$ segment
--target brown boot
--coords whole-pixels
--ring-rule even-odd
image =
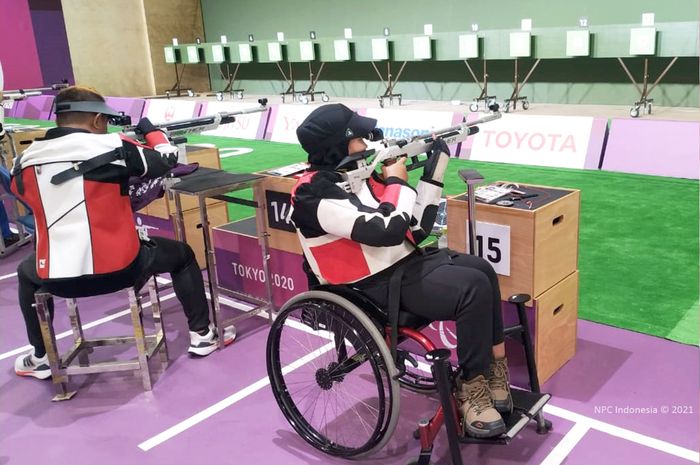
[[[507,363],[507,359],[505,358],[493,360],[490,365],[488,377],[488,384],[491,391],[491,396],[495,409],[502,414],[506,413],[510,414],[513,410],[513,402],[510,390],[509,381],[509,375]]]
[[[505,432],[506,428],[503,420],[499,413],[494,409],[487,380],[482,374],[468,381],[460,380],[456,397],[459,403],[465,433],[480,438],[497,436]]]

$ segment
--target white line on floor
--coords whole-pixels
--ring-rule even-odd
[[[544,407],[544,412],[559,417],[583,426],[600,431],[613,436],[617,437],[664,452],[696,463],[700,462],[700,452],[689,449],[661,440],[648,436],[595,419],[549,404]]]
[[[131,309],[127,309],[83,325],[83,329],[85,330],[113,320],[130,313]],[[27,352],[33,347],[30,345],[26,345],[4,353],[0,355],[0,361],[18,354]],[[68,330],[56,335],[56,339],[58,340],[72,335],[72,331]],[[175,297],[174,292],[160,297],[161,302]],[[147,307],[151,305],[150,301],[148,301],[143,303],[143,307]]]
[[[541,463],[541,465],[561,465],[574,448],[590,429],[590,426],[583,423],[576,423],[572,428]]]
[[[17,276],[17,272],[9,274],[1,276],[0,275],[0,280],[2,280]]]
[[[148,451],[188,429],[249,396],[268,385],[270,382],[267,376],[241,390],[200,412],[147,440],[137,446],[144,451]],[[287,374],[291,372],[332,349],[335,345],[332,341],[290,364],[282,368],[282,374]]]

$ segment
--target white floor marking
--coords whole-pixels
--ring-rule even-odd
[[[541,465],[561,465],[578,443],[590,429],[590,427],[582,423],[576,423],[573,427],[556,446],[550,453],[541,463]]]
[[[17,276],[17,272],[9,274],[1,276],[0,275],[0,280],[2,280]]]
[[[127,309],[83,325],[83,329],[85,330],[113,320],[125,315],[130,314],[131,309]],[[0,354],[0,360],[3,360],[12,356],[27,352],[32,349],[32,345],[26,345],[10,351]],[[56,335],[57,340],[72,336],[72,330],[68,330]],[[160,297],[160,302],[165,301],[175,297],[174,292]],[[148,301],[143,303],[143,307],[148,307],[152,304]]]
[[[148,451],[188,429],[236,403],[270,384],[269,378],[267,376],[261,379],[204,410],[203,410],[183,421],[147,440],[137,446],[144,451]],[[290,364],[282,368],[282,373],[287,374],[291,372],[332,349],[335,345],[332,341]]]
[[[642,445],[697,463],[700,462],[700,453],[674,444],[645,435],[598,420],[549,404],[544,407],[544,412],[567,420],[586,427],[592,429]]]

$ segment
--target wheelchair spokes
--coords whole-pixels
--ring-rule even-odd
[[[386,349],[378,334],[372,334],[373,326],[357,322],[358,317],[352,310],[328,301],[303,300],[283,308],[272,327],[268,347],[268,370],[276,399],[291,424],[304,439],[325,452],[341,456],[353,456],[372,451],[387,439],[393,429],[398,408],[398,385],[392,378],[394,373],[383,359]],[[308,357],[308,363],[300,364],[296,362],[303,357]]]

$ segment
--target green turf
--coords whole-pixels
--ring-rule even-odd
[[[580,286],[579,314],[581,318],[666,338],[689,344],[698,344],[698,181],[588,170],[549,168],[458,160],[451,160],[446,179],[445,194],[463,193],[465,187],[456,174],[458,170],[467,167],[479,170],[487,182],[500,180],[581,189],[579,256]],[[302,161],[306,158],[300,147],[293,144],[196,136],[189,139],[193,143],[204,142],[213,143],[220,147],[248,147],[254,149],[253,153],[222,159],[222,167],[227,170],[242,172],[258,171]],[[243,213],[236,206],[232,219],[250,215],[251,211]],[[411,172],[413,182],[419,176],[419,172]]]

